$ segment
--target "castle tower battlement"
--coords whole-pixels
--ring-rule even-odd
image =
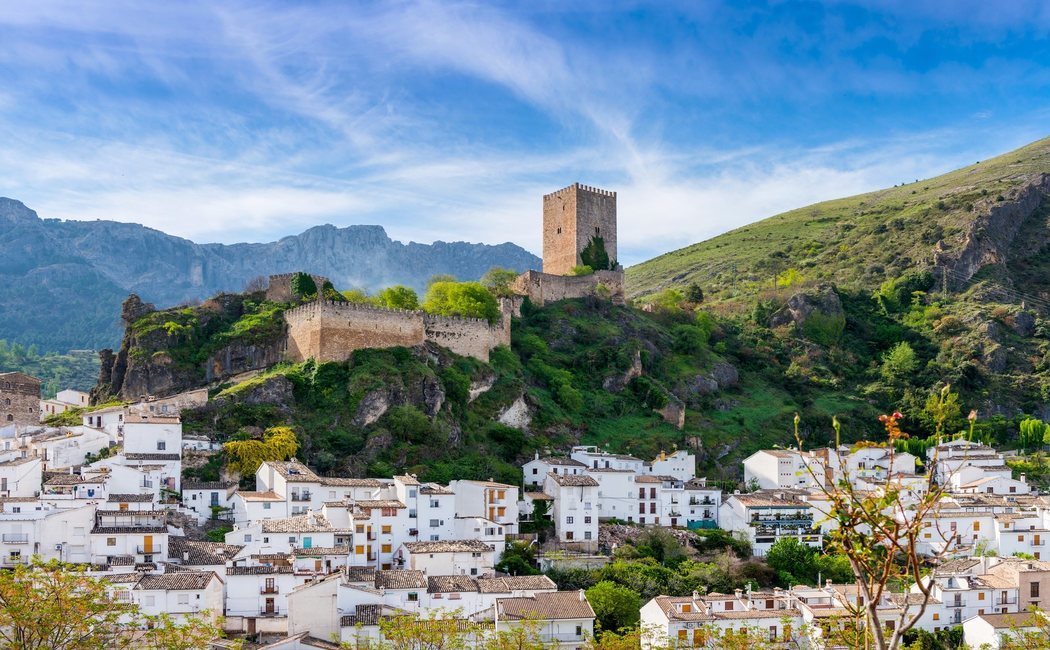
[[[581,253],[594,238],[600,238],[611,261],[617,260],[617,227],[616,192],[577,183],[543,196],[543,273],[557,275],[569,275],[574,267],[582,264]]]

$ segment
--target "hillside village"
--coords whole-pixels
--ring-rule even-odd
[[[375,646],[389,640],[387,622],[409,616],[451,621],[473,642],[524,629],[546,647],[579,649],[617,630],[605,600],[573,581],[636,562],[633,566],[684,571],[683,565],[638,560],[638,549],[658,539],[700,567],[696,548],[708,542],[731,565],[757,571],[721,593],[704,585],[646,594],[629,615],[643,648],[710,647],[740,637],[759,647],[838,647],[835,636],[865,597],[848,573],[802,581],[774,561],[786,548],[819,559],[836,533],[839,494],[868,499],[892,494],[885,511],[904,520],[924,512],[914,549],[926,567],[918,582],[891,585],[874,603],[890,632],[894,621],[915,617],[914,628],[934,635],[960,626],[969,647],[997,647],[1004,635],[1045,628],[1037,609],[1050,610],[1050,557],[1042,558],[1050,531],[1050,498],[1010,469],[1007,454],[978,441],[944,434],[917,456],[895,444],[863,441],[809,449],[761,449],[743,460],[739,484],[697,476],[698,458],[688,449],[670,449],[645,458],[588,443],[537,450],[520,464],[521,484],[463,476],[436,483],[407,472],[375,477],[321,474],[295,458],[262,459],[252,473],[205,482],[184,472],[224,449],[213,437],[184,433],[184,417],[215,400],[208,388],[93,404],[91,395],[69,389],[40,401],[40,381],[20,373],[0,373],[0,563],[6,568],[52,560],[79,565],[104,584],[110,599],[178,619],[212,615],[229,637],[274,650]],[[325,300],[326,278],[310,276],[316,297],[282,315],[287,327],[282,353],[288,362],[343,362],[360,350],[433,344],[484,363],[492,350],[510,343],[512,320],[526,301],[537,306],[569,298],[623,302],[622,271],[616,263],[616,194],[577,184],[544,197],[544,271],[529,271],[510,283],[514,294],[503,298],[497,322]],[[273,301],[290,297],[300,276],[271,277],[267,291]],[[670,426],[681,426],[685,409],[664,403],[651,405]],[[577,266],[598,257],[601,266],[572,275]]]

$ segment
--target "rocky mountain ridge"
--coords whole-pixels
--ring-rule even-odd
[[[269,243],[199,244],[136,224],[107,221],[74,221],[42,218],[19,201],[0,197],[0,246],[5,253],[0,259],[0,338],[52,350],[112,347],[121,336],[120,304],[129,293],[139,294],[143,300],[168,305],[205,299],[221,291],[240,291],[254,277],[305,269],[330,278],[338,287],[371,290],[399,283],[421,290],[431,275],[449,274],[461,279],[477,279],[494,265],[521,271],[539,266],[540,259],[515,244],[486,245],[462,242],[404,243],[391,239],[381,226],[361,225],[340,228],[327,224]]]

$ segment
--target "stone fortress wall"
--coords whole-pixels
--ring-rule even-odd
[[[41,396],[40,392],[41,384],[40,380],[20,372],[0,373],[0,428],[13,424],[23,426],[32,426],[40,423],[40,414],[39,409]]]
[[[269,275],[269,282],[266,293],[266,300],[274,302],[290,302],[296,297],[291,287],[291,280],[298,273],[286,273],[284,274]],[[330,280],[323,276],[310,274],[315,283],[319,291]]]
[[[455,353],[488,361],[489,351],[497,345],[510,345],[510,319],[509,306],[504,306],[502,323],[492,324],[483,319],[437,316],[418,311],[390,309],[355,303],[345,303],[317,300],[286,311],[284,317],[288,327],[286,356],[296,362],[312,358],[321,361],[343,361],[349,358],[352,352],[359,349],[401,346],[410,347],[432,342],[447,348]]]
[[[621,305],[625,303],[624,272],[618,269],[614,271],[604,270],[585,276],[576,276],[556,275],[530,270],[519,276],[511,283],[511,289],[514,293],[528,297],[531,303],[538,306],[558,300],[580,298],[595,295],[600,284],[609,291],[609,298],[613,303]]]

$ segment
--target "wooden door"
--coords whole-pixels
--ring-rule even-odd
[[[153,543],[153,535],[144,535],[143,542],[144,554],[151,554],[154,552]]]

